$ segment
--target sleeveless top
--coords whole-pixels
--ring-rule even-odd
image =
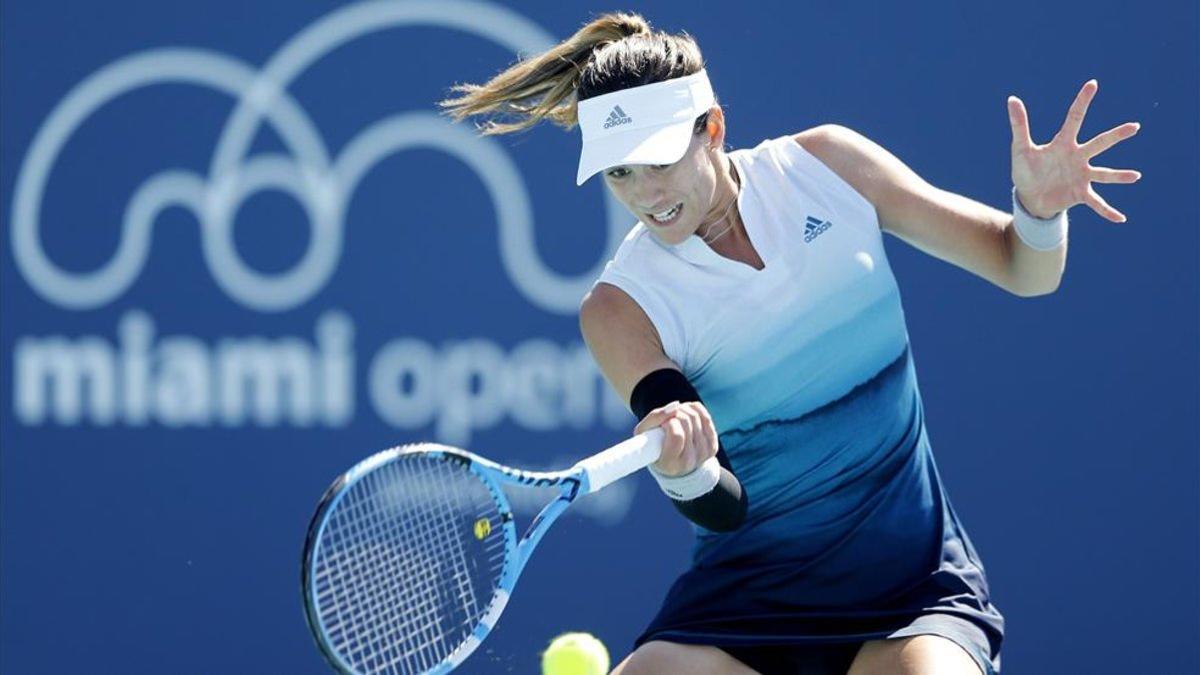
[[[662,243],[641,222],[632,228],[596,282],[617,285],[642,308],[659,333],[665,353],[694,385],[714,420],[730,464],[750,498],[744,526],[730,533],[710,532],[696,525],[691,567],[674,583],[661,611],[639,642],[655,637],[714,644],[863,639],[894,634],[930,612],[967,619],[986,633],[990,660],[998,650],[1004,620],[991,604],[982,566],[940,483],[929,442],[898,288],[886,257],[874,206],[788,135],[729,153],[743,184],[737,202],[748,235],[766,267],[760,270],[717,254],[695,234],[676,246]]]

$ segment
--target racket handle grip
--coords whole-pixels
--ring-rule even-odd
[[[664,434],[661,428],[654,428],[637,435],[581,461],[575,466],[584,470],[588,480],[588,492],[594,492],[657,461],[661,453]]]

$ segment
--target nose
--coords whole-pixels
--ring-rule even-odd
[[[634,171],[632,176],[633,182],[631,193],[635,205],[643,211],[649,211],[663,205],[665,198],[664,184],[658,177],[647,171]]]

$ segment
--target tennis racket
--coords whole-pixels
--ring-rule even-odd
[[[356,675],[446,673],[458,666],[477,648],[496,623],[530,555],[555,520],[580,496],[599,490],[659,459],[663,432],[656,427],[586,459],[562,472],[529,472],[504,466],[457,448],[426,442],[385,450],[360,462],[332,484],[321,500],[308,528],[302,563],[302,593],[308,624],[322,653],[337,671]],[[540,488],[559,487],[560,493],[540,511],[520,538],[501,483]]]

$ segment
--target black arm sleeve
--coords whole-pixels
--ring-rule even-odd
[[[686,501],[672,500],[677,510],[691,521],[711,531],[724,532],[735,530],[742,524],[748,507],[748,498],[740,483],[731,471],[730,464],[718,436],[718,451],[716,456],[721,467],[720,477],[716,486],[708,493],[695,499]],[[685,402],[702,402],[698,393],[682,373],[674,368],[664,368],[648,374],[636,384],[631,395],[630,407],[639,420],[644,419],[649,412],[674,401]]]

